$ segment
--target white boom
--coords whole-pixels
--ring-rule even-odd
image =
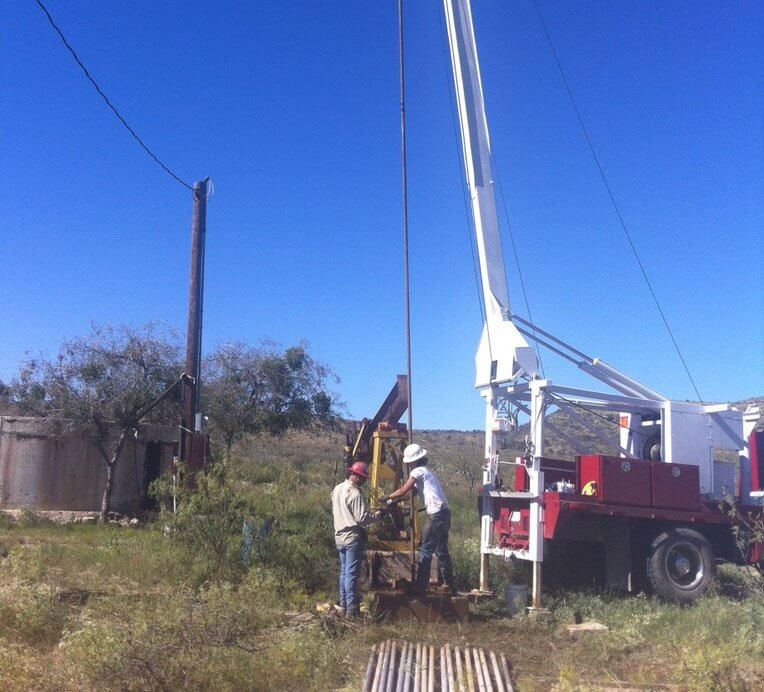
[[[509,314],[510,306],[499,227],[491,161],[490,142],[472,21],[470,4],[461,0],[444,0],[446,22],[451,53],[456,98],[463,146],[464,162],[469,189],[479,259],[482,288],[486,319],[476,357],[476,387],[514,380],[522,373],[531,378],[537,373],[537,361],[535,353],[511,321]]]

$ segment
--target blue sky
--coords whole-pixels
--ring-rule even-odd
[[[339,392],[355,416],[371,415],[404,365],[395,2],[142,2],[130,4],[48,0],[49,9],[103,88],[149,145],[186,180],[212,176],[217,191],[209,204],[204,348],[225,340],[271,338],[287,346],[302,339],[342,377]],[[550,31],[609,180],[704,399],[731,400],[764,393],[763,255],[762,5],[754,2],[546,2],[542,3]],[[10,377],[26,352],[53,351],[61,339],[86,333],[92,321],[139,323],[158,319],[184,328],[191,202],[189,194],[146,157],[99,100],[32,1],[6,4],[0,50],[0,160],[5,171],[0,219],[0,377]],[[691,398],[693,393],[625,243],[560,81],[531,0],[476,0],[473,10],[497,172],[505,190],[535,321],[673,398]],[[480,322],[454,136],[439,0],[408,0],[407,56],[415,426],[473,428],[482,426],[482,402],[471,386]],[[546,374],[555,381],[583,385],[586,380],[549,359]],[[516,273],[508,253],[512,305],[524,315]]]

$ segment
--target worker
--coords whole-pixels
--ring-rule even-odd
[[[448,538],[450,527],[450,510],[444,493],[438,479],[431,469],[427,468],[427,450],[416,444],[410,444],[404,449],[403,463],[410,468],[408,479],[397,489],[384,499],[384,504],[390,507],[415,490],[424,504],[428,519],[419,551],[414,592],[422,596],[426,592],[429,582],[433,554],[437,555],[439,569],[444,582],[450,588],[452,595],[456,593],[455,582],[450,554],[448,548]]]
[[[365,525],[380,519],[382,515],[381,511],[372,515],[367,510],[361,487],[369,477],[368,466],[358,460],[347,468],[348,478],[334,488],[331,494],[336,545],[338,550],[340,567],[339,584],[339,604],[342,615],[352,619],[360,618],[359,600],[357,585],[367,540]]]

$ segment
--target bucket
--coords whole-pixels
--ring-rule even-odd
[[[515,615],[524,613],[526,607],[528,602],[528,586],[524,584],[505,584],[505,607],[510,617],[514,617]]]

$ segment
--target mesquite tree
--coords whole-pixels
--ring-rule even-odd
[[[209,428],[212,435],[221,441],[225,449],[225,457],[229,462],[232,445],[246,434],[281,434],[290,429],[303,429],[313,426],[330,427],[339,423],[338,412],[341,406],[326,384],[337,379],[329,368],[312,358],[303,344],[282,351],[268,343],[256,348],[240,343],[220,345],[204,362],[202,382],[202,408],[209,421]]]
[[[145,409],[175,381],[181,373],[180,354],[174,335],[150,323],[138,329],[122,326],[93,327],[89,336],[64,342],[55,359],[42,358],[25,363],[19,376],[9,385],[10,399],[20,412],[60,420],[67,429],[82,429],[90,435],[105,464],[106,472],[100,510],[100,521],[105,522],[108,518],[115,471],[127,438],[143,420],[172,423],[177,420],[178,396],[169,397],[146,415]]]

